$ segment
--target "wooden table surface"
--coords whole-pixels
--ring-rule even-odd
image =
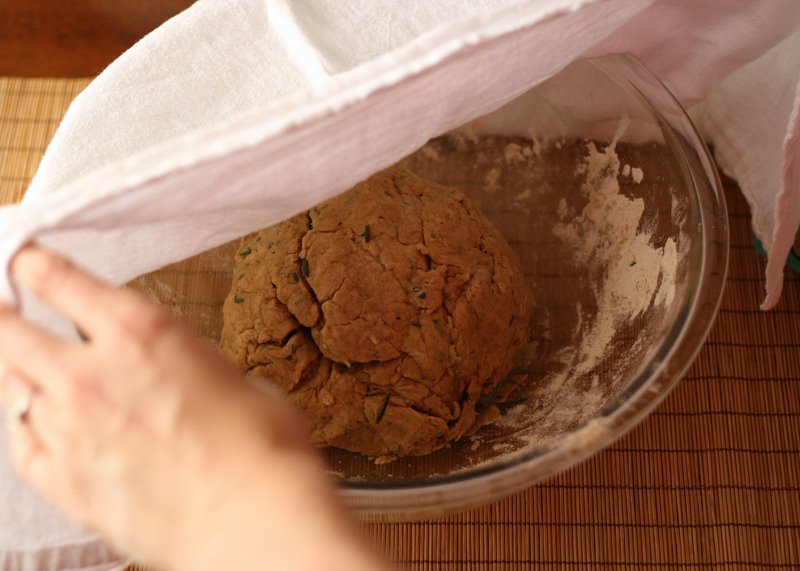
[[[47,77],[86,77],[96,75],[139,39],[169,18],[193,4],[194,0],[0,0],[0,76]]]

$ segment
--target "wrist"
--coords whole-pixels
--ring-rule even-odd
[[[230,569],[363,569],[372,571],[382,568],[358,533],[336,495],[335,487],[324,471],[324,464],[305,436],[305,428],[289,405],[278,395],[267,394],[258,399],[245,393],[247,402],[232,403],[224,408],[233,414],[219,414],[211,432],[198,439],[208,444],[204,473],[196,475],[195,499],[188,508],[178,531],[175,548],[170,550],[168,568],[188,571]]]
[[[183,542],[183,548],[176,550],[176,559],[171,562],[170,569],[192,571],[235,569],[242,571],[265,569],[375,571],[384,568],[360,535],[336,496],[333,486],[320,467],[320,463],[314,456],[296,451],[285,451],[278,457],[266,454],[252,461],[240,461],[238,468],[225,478],[226,484],[206,503],[207,507],[187,526],[188,536],[205,539]]]

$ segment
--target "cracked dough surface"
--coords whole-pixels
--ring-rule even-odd
[[[318,446],[333,446],[375,457],[389,458],[430,453],[467,434],[479,421],[482,404],[520,358],[527,339],[533,301],[516,255],[490,223],[461,191],[427,182],[404,170],[395,167],[376,174],[345,193],[291,219],[243,238],[237,253],[232,288],[224,304],[221,350],[249,375],[281,387],[311,422],[313,439]]]

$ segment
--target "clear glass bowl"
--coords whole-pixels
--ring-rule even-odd
[[[338,451],[328,453],[331,468],[340,477],[346,502],[371,519],[394,520],[433,517],[494,501],[564,470],[608,445],[636,424],[664,398],[686,370],[707,335],[721,299],[727,267],[728,228],[724,199],[712,159],[684,110],[659,80],[629,56],[616,56],[578,62],[504,108],[426,146],[403,163],[419,175],[465,190],[517,250],[537,301],[533,339],[524,372],[529,376],[529,392],[513,396],[500,423],[433,455],[376,466],[363,458]]]
[[[344,500],[366,518],[374,520],[411,520],[438,516],[491,502],[564,470],[618,439],[661,401],[684,373],[706,337],[721,299],[727,266],[728,231],[725,205],[718,177],[708,152],[682,107],[650,72],[626,55],[579,61],[498,111],[431,142],[401,164],[425,177],[466,191],[516,250],[537,301],[531,345],[515,375],[523,375],[525,388],[499,407],[504,413],[498,422],[436,453],[378,465],[364,457],[339,450],[326,451],[331,472],[339,479]],[[139,279],[132,285],[169,307],[214,343],[221,329],[221,306],[230,286],[234,246],[228,245]]]

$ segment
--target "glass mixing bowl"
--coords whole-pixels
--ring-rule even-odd
[[[661,82],[627,55],[579,61],[503,108],[430,142],[401,163],[421,176],[464,190],[493,222],[517,252],[537,302],[531,339],[523,361],[512,376],[523,386],[497,407],[502,414],[498,421],[436,453],[378,464],[364,457],[334,449],[325,451],[331,471],[339,479],[344,500],[369,520],[406,520],[433,517],[483,504],[518,491],[570,467],[611,443],[642,419],[668,394],[698,351],[713,321],[722,293],[727,266],[728,229],[724,201],[712,159],[685,112]],[[169,307],[214,343],[221,329],[221,306],[230,286],[235,245],[228,245],[139,279],[132,285]]]
[[[526,389],[511,396],[498,423],[431,456],[401,459],[379,467],[363,458],[334,450],[327,455],[332,469],[341,479],[342,493],[350,505],[372,519],[415,519],[441,515],[496,500],[555,474],[597,452],[634,426],[668,394],[695,356],[709,330],[721,298],[727,266],[728,227],[724,199],[712,159],[689,118],[664,85],[640,64],[626,55],[580,61],[498,111],[432,142],[402,163],[422,176],[464,190],[502,232],[519,256],[537,301],[532,342],[520,371],[527,376]]]

